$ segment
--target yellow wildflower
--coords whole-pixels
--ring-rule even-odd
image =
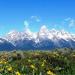
[[[45,66],[44,62],[40,65],[43,67]]]
[[[7,64],[6,60],[5,62],[2,63]]]
[[[49,70],[47,71],[47,75],[56,75],[54,73]]]
[[[46,60],[43,61],[46,62]]]
[[[16,75],[21,75],[19,71],[18,72],[17,70]]]
[[[7,69],[8,71],[12,71],[12,67],[8,67]]]
[[[8,62],[4,61],[2,61],[1,59],[0,64],[6,64]]]
[[[0,65],[1,64],[4,62],[0,61]]]
[[[31,62],[30,58],[29,60],[28,58],[28,62]]]
[[[34,65],[30,65],[31,68],[34,69],[35,69],[35,66]]]

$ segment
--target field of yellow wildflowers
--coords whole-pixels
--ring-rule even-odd
[[[69,51],[65,52],[57,51],[53,50],[55,51],[13,51],[9,52],[5,51],[4,52],[0,52],[0,75],[75,75],[75,52],[73,51]]]

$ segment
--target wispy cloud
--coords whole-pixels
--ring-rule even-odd
[[[32,19],[35,20],[36,22],[40,22],[41,21],[39,17],[37,16],[31,16],[31,21]]]
[[[63,20],[67,21],[71,20],[71,18],[69,17]]]
[[[70,27],[74,27],[75,25],[75,19],[71,18],[66,18],[65,21],[69,26]]]
[[[40,22],[41,21],[39,17],[37,16],[32,16],[30,17],[24,21],[24,24],[25,28],[30,28],[28,27],[34,23],[35,23],[35,24]]]
[[[70,27],[74,27],[75,25],[75,20],[71,19],[73,20],[70,20],[70,24],[69,25]]]
[[[29,27],[29,23],[26,19],[24,22],[24,25],[27,29]]]

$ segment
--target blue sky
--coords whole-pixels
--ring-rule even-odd
[[[31,31],[35,32],[39,31],[39,30],[42,25],[46,25],[49,29],[53,29],[54,28],[58,30],[64,29],[65,30],[72,33],[75,33],[75,0],[0,0],[0,35],[4,35],[10,31],[13,30],[22,31],[26,28],[24,27],[28,27],[32,30]]]

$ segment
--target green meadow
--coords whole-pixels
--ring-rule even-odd
[[[66,48],[62,49],[57,49],[50,51],[48,51],[44,50],[46,51],[38,50],[24,51],[18,50],[20,51],[13,50],[15,51],[9,51],[11,52],[7,51],[4,51],[0,52],[0,75],[75,75],[75,51],[73,49],[69,49]]]

